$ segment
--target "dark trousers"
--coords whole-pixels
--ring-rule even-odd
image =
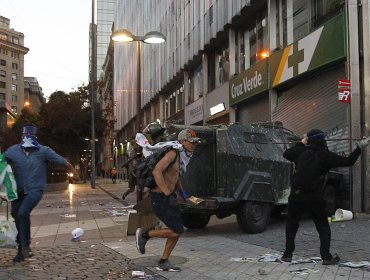
[[[288,206],[288,217],[286,225],[286,245],[285,254],[289,255],[294,253],[295,247],[295,239],[299,226],[299,222],[303,214],[308,214],[313,221],[319,234],[320,242],[320,254],[322,259],[330,259],[333,257],[330,253],[331,232],[327,217],[326,205],[326,201],[322,197],[303,193],[295,194],[290,196]]]
[[[17,238],[17,244],[27,248],[31,242],[31,224],[30,215],[32,211],[37,205],[41,199],[43,195],[43,191],[35,191],[27,194],[20,194],[17,200],[11,201],[11,214],[15,221],[16,227],[18,231]]]

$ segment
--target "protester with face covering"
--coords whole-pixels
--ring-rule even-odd
[[[181,271],[181,268],[175,266],[170,263],[169,258],[177,243],[182,233],[184,232],[180,207],[178,202],[176,193],[178,193],[185,202],[189,199],[183,188],[180,177],[182,167],[185,169],[196,147],[200,140],[196,135],[195,131],[191,129],[184,129],[178,133],[178,141],[171,142],[172,149],[167,152],[162,159],[160,159],[154,168],[153,173],[156,185],[151,192],[151,202],[152,210],[161,221],[165,224],[166,228],[145,230],[139,227],[136,232],[136,242],[137,248],[141,254],[145,254],[145,248],[146,244],[150,238],[163,238],[167,239],[163,253],[156,269],[160,271]],[[141,143],[140,137],[137,136],[137,141]],[[143,148],[148,148],[148,145],[143,145]]]
[[[11,215],[13,216],[18,232],[17,238],[18,250],[17,254],[13,260],[15,262],[20,262],[33,255],[30,248],[31,238],[31,224],[30,215],[32,211],[37,205],[41,199],[46,185],[47,171],[47,163],[66,166],[68,170],[73,170],[73,167],[62,157],[50,148],[42,145],[38,143],[36,135],[37,131],[36,127],[32,125],[27,125],[22,128],[22,138],[21,142],[10,147],[3,153],[6,160],[12,167],[17,185],[18,199],[11,202]]]
[[[333,265],[339,262],[340,259],[338,255],[332,256],[330,250],[331,232],[327,217],[327,211],[326,202],[323,193],[325,182],[325,176],[331,168],[352,166],[361,154],[361,150],[367,145],[368,140],[363,140],[357,143],[355,149],[348,157],[342,156],[328,150],[325,139],[326,136],[324,132],[318,129],[314,129],[307,132],[307,137],[303,138],[301,142],[284,152],[283,156],[290,161],[294,163],[297,168],[292,180],[291,191],[288,202],[288,217],[286,225],[286,246],[285,251],[281,259],[286,262],[291,262],[295,246],[295,237],[299,227],[299,222],[303,214],[309,214],[313,221],[319,234],[320,240],[320,252],[323,265]],[[308,153],[313,156],[310,160],[306,160]],[[318,176],[312,176],[312,174],[318,174]]]

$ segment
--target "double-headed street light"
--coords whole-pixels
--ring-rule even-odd
[[[140,51],[141,53],[140,47],[140,43],[143,42],[149,44],[157,44],[162,43],[166,41],[166,37],[162,33],[155,31],[149,31],[146,35],[142,36],[136,36],[132,34],[132,33],[125,29],[119,29],[112,33],[111,39],[116,42],[136,42],[136,53],[137,75],[137,102],[136,125],[136,130],[141,131],[140,125],[141,111],[141,68]],[[141,201],[143,196],[142,191],[139,187],[137,190],[137,201]]]
[[[137,42],[136,46],[137,80],[137,103],[136,126],[136,130],[138,131],[142,130],[140,129],[141,97],[141,76],[140,45],[140,41],[148,44],[157,44],[162,43],[166,41],[166,37],[161,33],[157,31],[149,31],[146,35],[142,36],[138,36],[134,35],[129,31],[125,29],[119,29],[112,33],[111,39],[116,42]]]

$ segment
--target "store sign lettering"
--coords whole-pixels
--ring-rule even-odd
[[[262,75],[256,71],[255,74],[255,76],[253,78],[249,79],[247,77],[243,79],[243,83],[236,86],[235,87],[233,83],[232,85],[232,98],[236,98],[236,97],[241,95],[244,93],[250,92],[252,90],[262,85]]]
[[[241,101],[251,97],[267,89],[266,72],[267,67],[266,66],[266,61],[262,61],[262,62],[248,69],[234,78],[230,82],[230,105],[233,105]]]

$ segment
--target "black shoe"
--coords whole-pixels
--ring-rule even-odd
[[[334,265],[339,263],[340,259],[340,258],[336,253],[331,259],[327,259],[322,261],[322,265]]]
[[[289,254],[284,252],[283,256],[281,257],[281,261],[286,262],[291,262],[292,260],[292,254]]]
[[[125,194],[122,195],[122,200],[125,200],[126,198]]]
[[[13,262],[20,262],[24,261],[24,257],[20,249],[19,251],[18,249],[17,254],[13,259]]]
[[[20,250],[22,254],[24,259],[25,259],[29,258],[33,256],[33,253],[31,249],[29,248],[31,247],[21,247]]]

